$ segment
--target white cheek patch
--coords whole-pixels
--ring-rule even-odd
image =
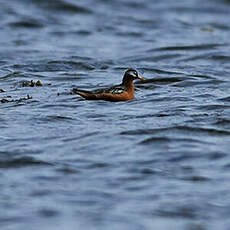
[[[134,72],[129,72],[129,75],[134,77],[135,79],[137,77]]]

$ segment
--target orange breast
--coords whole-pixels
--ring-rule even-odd
[[[115,102],[121,101],[125,101],[134,99],[134,94],[131,94],[126,91],[124,93],[118,94],[101,94],[95,95],[98,100],[103,100]]]

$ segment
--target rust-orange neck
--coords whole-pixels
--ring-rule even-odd
[[[134,84],[132,79],[123,79],[123,80],[122,84],[126,87],[127,91],[131,94],[134,94]]]

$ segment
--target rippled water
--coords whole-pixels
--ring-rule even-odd
[[[142,229],[229,229],[230,195],[230,158],[229,154],[230,144],[230,48],[229,44],[230,32],[229,18],[230,12],[230,1],[224,0],[157,1],[147,0],[86,0],[82,1],[66,0],[16,0],[6,1],[0,0],[0,178],[0,222],[1,230],[74,229]],[[136,68],[148,81],[136,83],[136,100],[116,103],[100,101],[87,101],[76,95],[70,94],[72,88],[92,89],[119,84],[124,72],[129,67]],[[30,87],[32,79],[35,84],[39,79],[44,86]]]

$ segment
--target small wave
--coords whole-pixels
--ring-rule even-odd
[[[115,33],[119,36],[126,37],[135,37],[133,38],[137,37],[140,38],[138,37],[143,37],[143,34],[140,32],[131,31],[133,32],[129,31],[131,32],[124,31],[126,32],[119,32]]]
[[[217,119],[219,120],[214,123],[215,125],[226,126],[230,127],[230,119],[226,118],[219,118],[221,119]]]
[[[168,70],[155,68],[145,67],[141,68],[142,71],[146,71],[155,73],[160,74],[176,75],[184,75],[184,73],[177,71],[173,71],[169,70],[171,71]]]
[[[144,62],[159,62],[163,60],[167,60],[171,61],[176,59],[177,58],[181,57],[181,55],[179,54],[164,54],[158,55],[160,54],[152,55],[147,55],[146,53],[143,55],[124,57],[120,59],[124,62],[139,62],[143,61]]]
[[[0,168],[15,168],[29,166],[34,166],[49,165],[53,165],[50,163],[35,159],[36,158],[32,157],[26,156],[28,157],[23,156],[25,157],[21,157],[10,159],[4,159],[6,160],[0,159]]]
[[[230,132],[226,130],[224,130],[213,128],[204,128],[196,127],[182,126],[178,126],[180,127],[171,128],[174,129],[178,129],[179,131],[186,132],[195,133],[193,134],[197,133],[198,135],[205,134],[212,134],[214,137],[214,135],[218,136],[223,135],[230,135]]]
[[[44,25],[39,22],[34,20],[28,19],[29,20],[24,20],[17,22],[12,22],[8,24],[12,27],[23,28],[33,29],[42,28],[43,26]]]
[[[69,68],[74,68],[78,70],[80,69],[81,70],[94,70],[95,68],[92,64],[85,62],[68,61],[67,61],[50,61],[46,64],[50,65],[59,66],[59,65]]]
[[[92,65],[88,63],[84,62],[64,61],[50,61],[45,63],[31,64],[19,65],[21,64],[13,65],[12,67],[21,71],[32,72],[53,72],[60,71],[79,70],[93,70],[95,67]]]
[[[50,11],[55,11],[65,13],[63,12],[70,13],[76,13],[87,14],[91,13],[91,10],[88,8],[71,3],[67,2],[63,0],[48,0],[50,1],[44,0],[32,0],[35,4],[44,9]]]
[[[162,47],[151,50],[154,51],[173,51],[190,50],[199,50],[197,51],[211,49],[216,48],[221,46],[225,46],[225,44],[211,43],[209,44],[192,45],[184,46],[174,46]]]
[[[180,178],[183,180],[194,182],[203,182],[210,181],[210,178],[203,176],[199,176],[193,175],[195,176],[188,176]]]
[[[12,72],[1,77],[1,79],[7,80],[12,79],[18,78],[19,76],[19,78],[24,77],[26,76],[20,72],[16,71],[14,72]]]
[[[197,107],[198,110],[208,111],[212,110],[210,111],[219,110],[222,109],[220,110],[229,109],[230,107],[230,106],[226,105],[216,104],[211,104],[207,105],[202,105]]]
[[[59,216],[60,212],[57,210],[49,208],[41,208],[43,209],[39,210],[39,215],[42,217],[48,218],[53,217]]]
[[[62,121],[66,121],[73,120],[73,118],[64,116],[56,115],[51,115],[49,116],[44,117],[43,116],[42,121],[51,122]]]
[[[168,135],[177,133],[178,134],[194,134],[192,135],[198,134],[199,136],[205,134],[210,135],[210,134],[218,136],[225,135],[230,135],[230,131],[220,129],[210,128],[206,128],[187,126],[174,126],[174,127],[155,129],[141,129],[131,130],[120,132],[120,135],[137,135],[156,134],[168,134]]]
[[[153,83],[161,85],[167,85],[173,83],[180,82],[185,80],[185,78],[181,77],[160,77],[162,78],[157,77],[155,78],[149,78],[145,80],[144,84],[149,83]]]
[[[230,96],[226,96],[228,97],[224,97],[217,99],[220,101],[226,102],[230,102]]]
[[[162,217],[175,218],[179,218],[194,219],[199,215],[200,209],[198,208],[193,207],[193,205],[192,204],[188,205],[184,205],[180,207],[175,207],[173,204],[173,209],[171,205],[168,205],[164,207],[160,207],[156,212],[156,215],[158,215]]]
[[[150,137],[152,138],[148,138],[140,142],[139,144],[144,144],[144,145],[148,144],[146,145],[151,144],[157,144],[155,143],[160,144],[160,143],[162,144],[167,143],[171,140],[169,138],[165,137]]]
[[[175,83],[173,86],[178,87],[189,87],[197,85],[210,85],[208,84],[212,85],[216,85],[215,86],[219,84],[221,84],[225,81],[215,79],[211,80],[188,80],[190,79],[186,80],[182,82]]]
[[[228,62],[228,64],[230,60],[230,56],[222,55],[213,55],[211,58],[214,60],[225,62]]]
[[[143,145],[153,144],[158,143],[156,144],[162,143],[166,143],[168,144],[169,142],[173,142],[180,143],[178,142],[185,143],[190,143],[188,144],[194,143],[198,143],[205,144],[206,142],[198,140],[199,139],[189,138],[176,138],[164,136],[162,137],[156,136],[158,137],[153,137],[147,138],[140,142],[139,144],[145,144]]]

